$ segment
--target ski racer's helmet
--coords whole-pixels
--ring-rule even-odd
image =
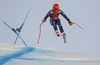
[[[53,7],[54,8],[55,8],[59,9],[59,5],[58,4],[54,4]]]
[[[54,4],[53,7],[53,8],[54,11],[58,11],[59,9],[59,5],[58,4]]]
[[[17,30],[20,30],[20,28],[17,28]]]

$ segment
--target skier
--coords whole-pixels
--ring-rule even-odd
[[[15,29],[16,28],[12,28],[13,31],[17,33],[18,31],[20,33],[21,32],[21,28],[23,27],[20,26],[18,27]]]
[[[61,33],[63,37],[65,34],[63,28],[60,22],[59,15],[61,14],[68,22],[70,26],[74,24],[70,21],[70,20],[64,13],[63,11],[59,9],[59,5],[58,4],[54,4],[53,7],[54,8],[50,10],[47,14],[42,21],[42,23],[46,22],[46,20],[49,16],[50,18],[50,23],[53,27],[57,36],[59,37],[60,36],[59,33],[57,26],[58,25]]]

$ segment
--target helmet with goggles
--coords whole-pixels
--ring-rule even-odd
[[[53,10],[59,10],[59,5],[58,4],[54,4],[53,6]]]

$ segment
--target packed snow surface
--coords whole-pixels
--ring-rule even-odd
[[[34,47],[27,47],[15,45],[8,44],[2,43],[0,43],[0,65],[100,65],[100,58],[99,56],[95,56],[80,54],[68,52],[64,52],[52,50],[43,49]]]

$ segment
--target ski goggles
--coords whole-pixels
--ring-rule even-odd
[[[60,9],[58,8],[53,8],[54,11],[58,11]]]

